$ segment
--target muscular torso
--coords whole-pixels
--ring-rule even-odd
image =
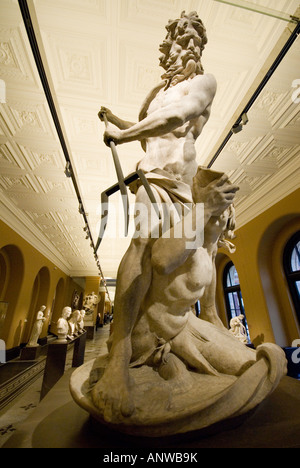
[[[202,130],[209,117],[210,107],[198,118],[187,122],[180,127],[165,135],[157,137],[151,137],[146,140],[146,155],[140,162],[138,167],[146,172],[158,168],[162,169],[170,173],[171,177],[185,182],[191,184],[194,176],[197,170],[195,142]],[[151,102],[148,109],[148,115],[171,104],[179,103],[182,98],[189,93],[190,89],[191,79],[185,81],[167,89],[168,90],[161,89]]]
[[[150,330],[158,336],[167,340],[171,339],[179,333],[185,325],[188,318],[188,313],[190,309],[201,296],[206,286],[210,284],[213,273],[213,267],[212,258],[204,248],[199,248],[187,261],[185,264],[178,268],[171,275],[160,275],[154,271],[153,273],[152,284],[143,306],[143,313],[146,313],[150,326]]]

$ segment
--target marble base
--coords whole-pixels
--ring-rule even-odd
[[[211,375],[198,373],[184,368],[185,372],[178,372],[171,378],[166,380],[154,369],[146,365],[128,368],[131,382],[130,397],[134,407],[134,412],[129,416],[124,416],[119,410],[106,415],[101,408],[95,406],[92,396],[93,387],[101,378],[107,364],[108,354],[99,357],[95,360],[86,363],[80,367],[73,373],[70,383],[70,391],[77,404],[90,413],[93,418],[113,429],[133,436],[158,437],[163,437],[205,429],[222,422],[240,416],[242,417],[259,405],[276,387],[286,372],[286,361],[284,353],[278,346],[269,343],[259,346],[254,355],[256,359],[239,377],[225,374]],[[174,356],[175,362],[179,360]]]

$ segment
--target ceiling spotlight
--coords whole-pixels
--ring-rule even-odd
[[[243,125],[246,125],[247,124],[249,120],[247,114],[245,113],[243,114],[242,115],[242,121]]]
[[[70,163],[71,162],[67,162],[64,173],[65,173],[66,177],[72,177],[72,171]]]
[[[242,132],[243,125],[241,124],[234,124],[232,128],[232,132],[235,134],[240,132],[241,130]]]
[[[237,133],[238,133],[243,130],[243,125],[245,125],[247,124],[249,120],[247,114],[245,113],[243,113],[241,117],[241,119],[242,121],[238,123],[238,122],[234,124],[232,128],[232,132],[236,134]]]

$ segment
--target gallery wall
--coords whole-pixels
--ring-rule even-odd
[[[83,291],[81,287],[77,284],[67,275],[14,231],[0,220],[0,299],[2,306],[0,314],[0,338],[5,341],[7,351],[14,355],[13,350],[17,350],[20,345],[27,342],[38,310],[43,305],[47,306],[44,314],[47,318],[44,324],[40,338],[47,336],[49,326],[51,331],[55,332],[55,324],[61,313],[62,308],[67,305],[71,305],[73,294],[77,291],[80,295]]]
[[[281,346],[291,346],[292,342],[300,336],[300,326],[289,291],[283,267],[283,251],[288,241],[294,233],[300,229],[300,190],[297,190],[248,223],[235,231],[236,237],[233,241],[236,247],[235,253],[231,254],[223,249],[219,251],[216,262],[218,282],[217,291],[217,306],[224,324],[228,325],[224,299],[223,282],[224,270],[229,261],[233,261],[238,273],[251,340],[256,344],[263,342],[274,342]]]

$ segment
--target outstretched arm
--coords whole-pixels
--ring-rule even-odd
[[[197,229],[202,229],[204,234],[204,228],[212,216],[220,216],[228,206],[232,204],[238,187],[230,182],[225,174],[221,178],[208,184],[202,195],[203,199],[204,207],[203,219],[197,219],[197,205],[194,205],[191,211],[176,225],[169,230],[169,232],[155,241],[152,248],[152,266],[160,274],[169,274],[184,263],[190,255],[194,253],[196,249],[202,246],[203,237],[195,229],[194,233],[190,227],[191,226]],[[192,233],[192,238],[188,238],[185,233]],[[178,233],[183,234],[178,238]],[[187,223],[187,230],[184,223]]]
[[[138,123],[124,130],[120,130],[109,127],[105,133],[104,138],[105,143],[109,145],[109,141],[113,140],[116,144],[120,144],[132,141],[146,139],[152,137],[165,135],[187,122],[200,117],[211,104],[216,91],[216,83],[214,78],[210,75],[196,76],[191,82],[189,92],[179,100],[159,109],[148,115]]]
[[[98,116],[102,122],[103,120],[104,122],[104,114],[106,115],[107,119],[108,122],[114,125],[120,129],[123,130],[127,129],[135,125],[135,123],[127,121],[121,119],[111,112],[111,110],[107,108],[102,106],[99,112],[98,111]]]

